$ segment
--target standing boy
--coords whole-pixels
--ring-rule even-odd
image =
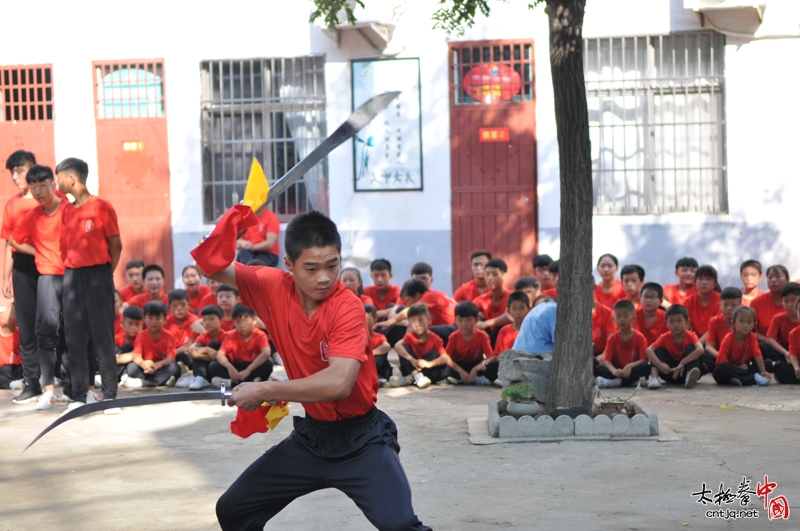
[[[389,380],[393,387],[398,387],[413,384],[422,389],[445,378],[445,372],[449,357],[444,348],[442,340],[439,336],[431,331],[429,327],[431,319],[428,307],[424,304],[413,304],[407,310],[407,316],[410,330],[394,347],[400,359],[401,377],[394,376]]]
[[[641,307],[641,289],[644,283],[645,277],[645,271],[640,265],[631,264],[623,267],[621,271],[621,280],[628,300],[633,303],[635,308],[638,309]]]
[[[166,305],[159,301],[151,301],[146,304],[143,310],[145,329],[139,333],[134,343],[133,360],[127,365],[126,373],[122,378],[122,386],[130,388],[164,386],[172,386],[182,371],[175,361],[175,341],[174,336],[164,329],[168,311]]]
[[[64,325],[73,402],[68,409],[85,405],[90,382],[94,382],[94,369],[98,361],[104,400],[117,398],[117,365],[114,352],[115,291],[112,277],[123,249],[115,209],[105,200],[90,194],[86,186],[89,165],[78,158],[67,158],[56,167],[61,192],[73,195],[75,202],[66,204],[63,214],[63,253],[65,266],[63,292]]]
[[[657,389],[661,387],[659,376],[669,383],[678,384],[683,383],[686,388],[692,388],[701,376],[700,363],[699,359],[703,352],[703,348],[696,334],[689,330],[689,316],[686,308],[680,305],[674,304],[666,312],[667,326],[669,331],[665,333],[654,343],[648,347],[646,354],[651,366],[651,375],[648,381],[648,388]]]
[[[123,286],[119,291],[123,301],[127,303],[131,298],[145,292],[145,288],[143,280],[143,275],[144,263],[140,260],[130,260],[125,265],[125,273],[127,285]]]
[[[659,310],[663,300],[663,294],[661,286],[656,283],[645,283],[641,289],[641,305],[636,311],[636,319],[633,324],[634,329],[642,333],[647,341],[648,346],[652,344],[663,334],[667,332],[666,317],[664,312]]]
[[[713,266],[705,265],[698,268],[696,272],[695,283],[697,291],[686,299],[685,306],[688,312],[692,330],[700,339],[701,343],[705,344],[710,319],[720,313],[719,303],[721,294],[716,290],[717,284],[717,271]]]
[[[683,305],[688,297],[696,292],[695,281],[695,275],[698,268],[698,263],[694,258],[688,257],[683,257],[676,262],[675,267],[675,274],[678,278],[678,283],[665,285],[663,289],[663,295],[666,300],[664,303],[665,308],[672,304],[679,304]]]
[[[208,369],[208,373],[211,378],[211,385],[218,388],[223,382],[228,387],[244,381],[253,381],[257,378],[263,381],[267,380],[272,372],[273,366],[270,360],[271,351],[266,333],[255,327],[256,314],[253,309],[238,304],[233,311],[233,317],[235,324],[235,329],[227,334],[216,355],[216,360],[211,362]]]
[[[464,383],[482,385],[490,385],[496,380],[499,366],[497,358],[494,357],[488,334],[476,327],[478,320],[478,309],[475,304],[469,301],[462,301],[455,307],[457,330],[453,332],[449,338],[446,349],[449,359],[445,373],[449,383],[456,385]],[[495,359],[491,364],[487,363],[488,359]]]
[[[636,385],[641,378],[646,378],[650,372],[650,368],[646,358],[647,342],[643,334],[635,330],[632,325],[636,318],[635,307],[631,301],[624,300],[616,302],[613,310],[614,321],[619,329],[608,338],[602,363],[595,363],[594,372],[598,388],[610,388]]]
[[[145,291],[129,299],[128,304],[138,306],[142,309],[148,302],[159,301],[166,305],[168,302],[168,297],[163,288],[164,284],[164,271],[162,267],[156,264],[150,264],[143,268],[142,272]]]
[[[486,282],[485,275],[485,266],[492,258],[491,252],[485,250],[477,250],[472,252],[470,256],[471,268],[473,279],[461,285],[455,292],[452,299],[457,303],[465,300],[472,301],[484,293],[489,289]]]
[[[756,319],[755,313],[751,308],[742,306],[733,311],[733,331],[727,334],[721,343],[713,376],[717,383],[723,385],[748,386],[756,384],[760,386],[769,384],[771,376],[766,370],[756,336],[754,332]]]
[[[380,258],[371,262],[370,267],[370,276],[373,282],[372,286],[363,287],[365,293],[372,299],[377,312],[377,319],[384,319],[389,315],[390,309],[395,303],[400,296],[401,287],[391,284],[392,275],[391,264],[388,260]]]

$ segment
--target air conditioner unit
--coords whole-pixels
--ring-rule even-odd
[[[753,8],[761,8],[763,10],[766,6],[764,1],[752,0],[684,0],[684,9],[691,9],[696,11],[703,10],[730,9]]]
[[[744,37],[755,37],[755,33],[760,27],[764,19],[766,4],[757,0],[684,0],[684,8],[693,10],[697,15],[703,27],[709,27],[726,34]]]
[[[400,18],[406,10],[406,0],[382,0],[369,3],[362,7],[351,0],[350,4],[353,9],[356,20],[355,25],[347,22],[344,10],[340,12],[338,18],[339,22],[334,32],[323,27],[323,31],[338,43],[341,39],[341,33],[353,31],[359,34],[373,47],[378,51],[383,51],[388,45],[392,38],[393,32]]]

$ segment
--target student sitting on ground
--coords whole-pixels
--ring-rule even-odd
[[[394,306],[397,299],[400,297],[401,287],[391,284],[392,275],[391,264],[387,259],[375,259],[370,265],[370,276],[373,282],[373,286],[368,286],[364,288],[364,292],[373,300],[373,304],[377,311],[379,320],[389,317],[390,308]]]
[[[643,334],[633,329],[632,325],[636,318],[635,307],[631,301],[624,300],[616,303],[613,310],[613,317],[618,329],[608,339],[602,363],[594,363],[594,374],[598,388],[611,388],[623,386],[635,386],[641,378],[646,378],[650,373],[650,367],[646,360],[647,342]]]
[[[692,388],[701,376],[700,359],[703,352],[703,348],[696,334],[689,329],[689,315],[685,307],[675,304],[666,311],[667,326],[669,330],[647,349],[646,353],[651,366],[651,375],[648,381],[648,388],[657,389],[661,387],[659,376],[668,383],[679,384],[683,383],[686,388]]]
[[[182,371],[175,361],[175,339],[173,335],[164,329],[167,317],[167,306],[159,301],[152,301],[145,304],[143,311],[145,328],[137,335],[132,353],[134,359],[127,365],[126,373],[122,376],[121,385],[128,388],[151,387],[166,385],[172,386]]]
[[[772,368],[771,365],[776,362],[790,362],[789,347],[789,334],[800,325],[800,316],[797,311],[797,302],[800,298],[800,283],[790,282],[785,284],[781,292],[782,304],[785,311],[774,316],[766,334],[760,346],[764,359],[768,362],[768,369]]]
[[[520,278],[515,282],[514,291],[521,291],[527,294],[529,299],[529,304],[532,304],[534,299],[540,294],[541,285],[537,277],[525,276]]]
[[[208,373],[211,378],[211,385],[215,387],[225,384],[227,388],[244,381],[266,381],[272,372],[273,365],[270,359],[271,351],[267,334],[255,327],[256,317],[254,310],[240,304],[233,310],[233,319],[235,323],[235,330],[227,334],[216,355],[216,360],[211,362],[208,369]]]
[[[397,312],[395,316],[382,323],[376,323],[378,328],[387,328],[400,321],[407,319],[410,307],[418,303],[425,304],[429,309],[431,322],[431,326],[444,325],[453,325],[455,320],[453,300],[442,292],[429,289],[421,279],[411,279],[402,285],[401,297],[404,301],[404,309]]]
[[[128,364],[132,362],[134,357],[132,353],[133,352],[136,339],[142,330],[143,316],[143,310],[137,306],[130,306],[123,311],[121,326],[123,330],[121,333],[115,335],[115,350],[117,369],[117,381],[119,382],[126,371]]]
[[[212,279],[208,279],[207,282],[208,282],[209,292],[199,303],[201,309],[207,306],[212,305],[217,305],[217,291],[221,283],[217,281]]]
[[[800,365],[798,362],[798,355],[800,355],[800,327],[795,327],[789,334],[789,360],[775,362],[773,366],[773,371],[777,382],[785,384],[800,384]],[[800,315],[800,298],[796,302],[795,313]]]
[[[422,389],[445,378],[445,370],[450,359],[444,348],[442,339],[429,329],[431,318],[427,304],[413,304],[404,311],[407,316],[410,330],[394,347],[400,359],[400,369],[402,376],[392,376],[389,381],[393,387],[398,387],[413,384]]]
[[[191,360],[191,378],[177,382],[176,387],[186,387],[191,390],[199,390],[210,386],[208,371],[209,364],[216,359],[217,353],[228,334],[221,327],[224,314],[221,308],[216,305],[208,305],[201,310],[201,322],[205,331],[196,338],[191,348],[187,351],[187,355]]]
[[[697,292],[689,296],[685,302],[685,307],[688,313],[692,331],[697,335],[701,343],[705,344],[710,320],[720,313],[720,294],[717,290],[717,271],[713,266],[703,265],[697,269],[695,280]]]
[[[652,344],[663,334],[667,332],[666,317],[664,312],[659,310],[663,300],[663,294],[661,286],[656,283],[650,282],[644,284],[641,289],[641,300],[640,307],[636,311],[636,319],[633,324],[634,329],[642,333],[647,341],[648,346]]]
[[[617,330],[616,324],[614,323],[612,310],[597,302],[593,298],[592,303],[592,329],[593,353],[597,360],[601,362],[603,353],[605,352],[608,337]]]
[[[551,298],[541,294],[533,302],[532,309],[524,319],[513,347],[514,350],[522,350],[531,354],[538,354],[553,351],[556,321],[557,305]]]
[[[381,386],[385,385],[392,376],[392,368],[388,360],[388,353],[391,348],[384,335],[376,332],[372,329],[377,321],[377,309],[371,305],[365,304],[364,306],[369,336],[369,344],[374,356],[379,382]]]
[[[542,294],[552,298],[553,300],[557,300],[558,287],[559,267],[559,260],[554,260],[549,264],[548,269],[553,280],[553,287],[549,289],[542,291]]]
[[[185,289],[189,297],[189,311],[193,314],[198,316],[203,307],[202,303],[211,292],[210,287],[201,284],[202,278],[197,267],[193,265],[188,265],[182,269],[182,280],[185,286]]]
[[[759,289],[759,284],[763,279],[762,264],[756,260],[745,260],[740,266],[740,276],[743,286],[741,289],[742,293],[742,301],[745,306],[750,306],[753,300],[764,292]]]
[[[645,275],[645,271],[640,265],[631,264],[623,267],[621,271],[621,276],[623,287],[626,293],[626,299],[633,303],[635,308],[638,309],[641,307],[640,299],[641,293],[641,289],[644,283]]]
[[[768,268],[766,272],[768,291],[756,297],[749,305],[756,311],[757,323],[756,333],[760,342],[764,341],[767,332],[774,316],[786,312],[783,306],[781,293],[783,288],[790,280],[788,270],[782,265],[773,265]],[[763,342],[760,346],[763,354],[764,350]]]
[[[695,277],[698,266],[698,262],[693,258],[689,257],[685,257],[678,260],[675,265],[675,274],[678,278],[678,283],[665,285],[663,289],[664,307],[667,308],[672,304],[679,304],[684,305],[689,296],[696,293],[695,281]]]
[[[360,299],[363,304],[367,304],[374,305],[372,298],[365,294],[363,284],[360,273],[357,268],[349,267],[341,269],[339,280],[347,287]]]
[[[143,279],[145,288],[145,292],[134,296],[128,302],[128,306],[138,306],[142,309],[148,302],[155,301],[159,301],[168,305],[168,298],[167,293],[163,290],[164,280],[164,271],[162,267],[156,264],[150,264],[143,268]]]
[[[0,314],[0,389],[22,389],[22,370],[19,346],[20,343],[16,320],[16,315],[13,303],[4,308]]]
[[[505,262],[497,257],[487,262],[485,269],[485,275],[488,291],[472,301],[478,308],[482,320],[477,327],[481,330],[487,330],[491,337],[495,339],[501,327],[511,322],[510,318],[506,315],[507,299],[512,292],[504,287],[505,278],[507,271],[507,266]]]
[[[607,253],[601,256],[597,263],[597,270],[602,280],[596,286],[594,292],[594,299],[599,303],[611,309],[615,305],[617,301],[626,299],[626,293],[621,281],[615,278],[619,266],[619,262],[616,256]]]
[[[504,351],[513,349],[514,343],[518,335],[523,322],[530,310],[530,301],[528,295],[521,291],[514,291],[508,296],[507,301],[508,308],[507,312],[513,322],[500,328],[494,348],[494,355],[499,357]]]
[[[733,312],[733,330],[726,335],[721,343],[716,361],[716,367],[713,373],[713,377],[718,384],[739,386],[748,385],[767,385],[772,377],[766,370],[756,336],[754,332],[756,317],[752,308],[741,306]]]
[[[192,361],[187,353],[194,344],[194,339],[204,330],[198,316],[190,312],[190,297],[184,289],[177,289],[169,292],[168,296],[169,304],[169,312],[164,329],[172,334],[175,338],[176,344],[176,361],[183,364],[188,369],[192,369]],[[191,378],[190,373],[186,372],[180,383],[187,378]]]
[[[479,313],[476,305],[469,301],[461,301],[455,308],[457,329],[449,338],[446,349],[449,358],[445,372],[448,382],[455,385],[465,384],[489,385],[496,380],[499,366],[497,357],[493,356],[488,334],[476,328]],[[493,360],[490,364],[489,359]]]
[[[484,293],[489,289],[486,283],[485,274],[485,266],[492,258],[491,252],[485,250],[477,250],[472,252],[470,256],[471,268],[473,279],[461,285],[455,292],[452,299],[457,303],[465,300],[472,301]]]
[[[125,265],[125,274],[127,285],[119,289],[123,302],[126,303],[134,296],[145,293],[145,289],[143,279],[143,273],[144,263],[140,260],[130,260]]]
[[[546,254],[536,255],[533,259],[533,264],[534,276],[540,281],[540,290],[544,291],[555,288],[556,283],[550,271],[549,267],[553,260],[550,256]]]
[[[720,310],[720,314],[715,316],[710,320],[705,345],[705,352],[701,357],[702,369],[704,373],[712,372],[716,369],[718,353],[721,343],[727,334],[733,330],[733,314],[736,308],[742,305],[742,298],[741,291],[736,288],[727,287],[721,291],[719,304]]]
[[[235,324],[232,317],[232,313],[236,305],[239,304],[239,293],[236,289],[226,285],[220,285],[217,290],[217,300],[216,304],[223,310],[223,317],[221,325],[222,330],[228,332],[235,328]]]

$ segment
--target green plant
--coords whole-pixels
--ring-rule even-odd
[[[522,385],[512,385],[503,390],[501,395],[501,399],[507,402],[530,403],[534,402],[534,395],[535,389],[533,385],[527,384]]]

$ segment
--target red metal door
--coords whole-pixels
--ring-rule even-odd
[[[515,280],[531,271],[531,261],[537,248],[535,86],[534,79],[533,40],[504,41],[451,42],[449,46],[452,220],[453,287],[472,279],[468,255],[475,249],[486,248],[495,256],[504,259],[509,266],[508,287],[512,287]]]
[[[170,201],[170,181],[165,103],[163,60],[135,61],[119,62],[93,62],[94,75],[99,186],[99,195],[111,202],[117,212],[123,244],[121,263],[134,259],[161,265],[165,271],[165,287],[168,291],[173,284],[173,260]],[[124,267],[116,270],[115,284],[123,285]]]

